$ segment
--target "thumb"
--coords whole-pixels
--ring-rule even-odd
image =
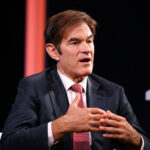
[[[76,93],[76,96],[72,103],[74,105],[78,106],[78,104],[80,100],[80,93]]]

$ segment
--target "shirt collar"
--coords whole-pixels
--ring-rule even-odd
[[[73,81],[60,72],[58,68],[57,67],[57,71],[61,79],[61,81],[62,81],[66,91],[67,92],[74,83],[75,85],[74,81]],[[85,94],[86,92],[87,80],[87,76],[84,80],[78,83],[79,84],[84,88]]]

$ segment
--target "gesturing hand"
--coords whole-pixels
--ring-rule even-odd
[[[100,130],[107,133],[103,134],[104,137],[107,138],[117,139],[126,144],[129,148],[129,149],[131,148],[138,149],[136,150],[140,149],[141,145],[142,142],[141,137],[137,131],[129,124],[125,118],[112,113],[113,112],[107,111],[107,119],[100,119]]]
[[[69,107],[69,108],[66,114],[66,119],[68,127],[69,132],[76,132],[91,131],[95,131],[95,132],[100,130],[99,127],[100,123],[99,120],[106,117],[106,112],[98,108],[82,108],[78,107],[78,104],[80,99],[80,95],[81,94],[77,93],[76,97],[72,103]]]
[[[103,118],[105,119],[107,117],[106,112],[98,108],[82,108],[78,107],[78,104],[80,100],[80,95],[81,94],[77,93],[75,98],[73,102],[70,105],[66,114],[63,116],[53,121],[52,122],[52,126],[53,136],[55,141],[59,139],[65,135],[66,133],[71,132],[80,132],[89,131],[93,131],[97,132],[100,131],[99,124],[100,126],[100,119]]]

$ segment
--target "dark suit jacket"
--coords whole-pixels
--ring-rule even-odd
[[[15,102],[9,115],[6,122],[3,130],[2,141],[3,150],[48,150],[47,122],[54,120],[59,117],[63,115],[67,112],[69,105],[66,92],[60,78],[55,67],[54,68],[48,69],[41,73],[22,79],[18,87],[18,91]],[[128,120],[130,124],[140,132],[144,139],[145,145],[145,149],[143,150],[147,150],[150,148],[150,144],[148,140],[143,134],[143,132],[139,125],[130,105],[124,93],[123,88],[113,83],[93,74],[88,77],[87,90],[87,103],[88,107],[97,107],[104,110],[109,110],[116,114],[123,116]],[[97,133],[91,132],[92,140],[92,150],[101,150],[124,149],[126,150],[125,146],[115,140],[103,138],[101,131]],[[69,133],[56,144],[49,149],[53,150],[72,150],[72,133]]]

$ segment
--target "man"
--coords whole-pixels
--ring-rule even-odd
[[[71,10],[67,10],[51,17],[48,21],[45,32],[45,37],[46,49],[51,58],[57,61],[57,66],[40,73],[23,79],[20,83],[18,89],[18,93],[10,114],[5,124],[2,137],[2,145],[4,150],[46,150],[50,149],[55,150],[82,150],[105,150],[120,149],[125,150],[129,149],[142,150],[142,149],[147,150],[150,148],[150,141],[145,137],[143,132],[138,123],[129,103],[124,93],[123,88],[115,84],[96,75],[92,74],[94,57],[94,38],[96,25],[96,21],[84,12]]]

